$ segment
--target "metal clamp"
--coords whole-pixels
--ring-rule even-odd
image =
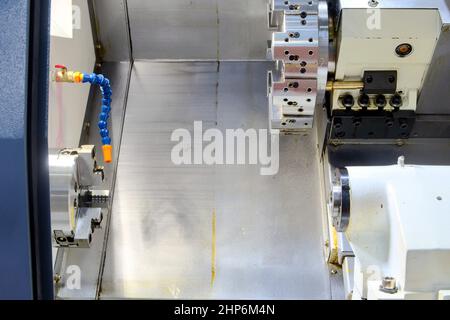
[[[102,210],[109,198],[109,192],[106,190],[92,190],[93,187],[97,187],[101,185],[104,178],[103,167],[98,166],[95,157],[95,147],[92,145],[74,149],[65,149],[50,153],[49,158],[51,214],[53,240],[54,247],[74,247],[85,248],[90,247],[94,230],[100,227],[103,218]]]

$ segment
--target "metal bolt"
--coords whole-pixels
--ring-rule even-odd
[[[379,94],[375,99],[375,103],[378,108],[383,108],[387,105],[387,101],[385,96],[381,94]]]
[[[390,100],[390,105],[395,108],[399,108],[403,105],[403,101],[402,97],[398,94],[393,95]]]
[[[330,269],[332,270],[330,271],[332,275],[336,275],[338,272],[338,271],[334,269]]]
[[[354,105],[355,101],[353,96],[349,94],[347,94],[343,97],[342,98],[342,103],[345,108],[352,108]]]
[[[370,103],[370,99],[368,95],[367,94],[363,94],[359,97],[358,102],[358,103],[361,108],[365,108],[369,107]]]
[[[384,277],[380,286],[380,291],[391,294],[394,294],[398,292],[397,283],[396,284],[396,279],[392,277]]]

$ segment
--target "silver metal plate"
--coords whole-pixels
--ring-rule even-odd
[[[267,23],[266,10],[267,0],[194,0],[190,1],[182,0],[151,0],[128,0],[129,15],[134,57],[138,59],[175,59],[228,60],[265,60],[266,54],[266,43],[271,37],[266,27]]]
[[[280,139],[280,172],[274,176],[260,176],[258,166],[251,165],[229,166],[174,166],[169,156],[174,143],[169,140],[173,129],[184,128],[191,130],[194,120],[204,120],[204,126],[220,128],[268,128],[265,74],[272,64],[259,62],[247,63],[195,63],[191,62],[165,63],[137,61],[133,69],[118,170],[109,240],[102,283],[101,298],[214,298],[235,299],[254,298],[327,299],[331,297],[331,290],[329,273],[323,254],[321,198],[316,143],[314,136],[287,136]]]
[[[126,0],[96,0],[94,1],[88,1],[93,8],[95,19],[95,30],[96,40],[101,47],[96,49],[102,61],[116,62],[123,61],[128,61],[132,59],[132,56],[130,44],[130,38],[128,21],[127,2]]]

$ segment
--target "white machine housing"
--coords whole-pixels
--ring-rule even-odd
[[[450,279],[450,168],[445,166],[424,166],[404,165],[404,160],[400,157],[398,165],[377,167],[347,167],[350,184],[350,202],[351,212],[350,221],[346,234],[355,255],[353,298],[382,299],[445,299],[449,297]],[[396,292],[387,293],[380,289],[382,279],[388,277],[396,280]]]
[[[379,71],[390,70],[397,71],[397,91],[403,98],[402,110],[416,110],[418,97],[428,71],[441,32],[442,22],[438,9],[344,9],[341,16],[338,35],[336,68],[335,77],[336,81],[361,81],[364,77],[364,71]],[[346,89],[333,91],[332,109],[345,109],[340,99],[343,95],[350,94],[357,100],[360,93],[359,89],[350,90]],[[409,56],[401,57],[396,54],[396,48],[402,44],[412,44],[413,51]],[[372,99],[369,109],[377,109]],[[353,109],[357,110],[361,109],[356,102]],[[387,96],[388,101],[391,96]]]

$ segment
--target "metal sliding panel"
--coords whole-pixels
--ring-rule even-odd
[[[129,61],[133,58],[130,44],[129,31],[127,0],[90,0],[89,4],[91,8],[94,39],[96,47],[97,56],[97,60],[110,62]]]
[[[137,59],[216,59],[218,52],[217,46],[218,42],[218,28],[217,5],[216,0],[195,0],[191,1],[183,0],[173,0],[169,1],[161,0],[129,0],[128,4],[130,20],[130,25],[134,56]]]
[[[222,130],[242,128],[267,129],[265,75],[271,64],[260,62],[225,62],[221,63],[203,62],[164,63],[136,61],[132,74],[121,151],[119,160],[111,226],[100,298],[323,298],[330,298],[330,281],[322,250],[321,202],[316,144],[314,136],[282,136],[280,143],[280,172],[274,176],[261,176],[257,165],[226,166],[175,166],[171,160],[171,150],[174,145],[170,138],[174,129],[184,128],[191,132],[194,120],[203,120],[203,129],[214,127]]]
[[[450,108],[449,104],[450,98],[450,91],[443,88],[450,83],[450,26],[446,26],[442,30],[427,76],[424,82],[424,87],[420,96],[417,109],[417,112],[421,114],[441,114],[450,115]]]
[[[267,25],[267,0],[173,0],[169,1],[161,0],[128,0],[129,15],[134,57],[138,59],[175,59],[216,60],[260,60],[266,58],[267,40],[270,38]]]
[[[267,55],[267,41],[271,36],[267,26],[267,10],[268,0],[218,0],[218,15],[219,21],[218,50],[219,60],[265,60]]]

